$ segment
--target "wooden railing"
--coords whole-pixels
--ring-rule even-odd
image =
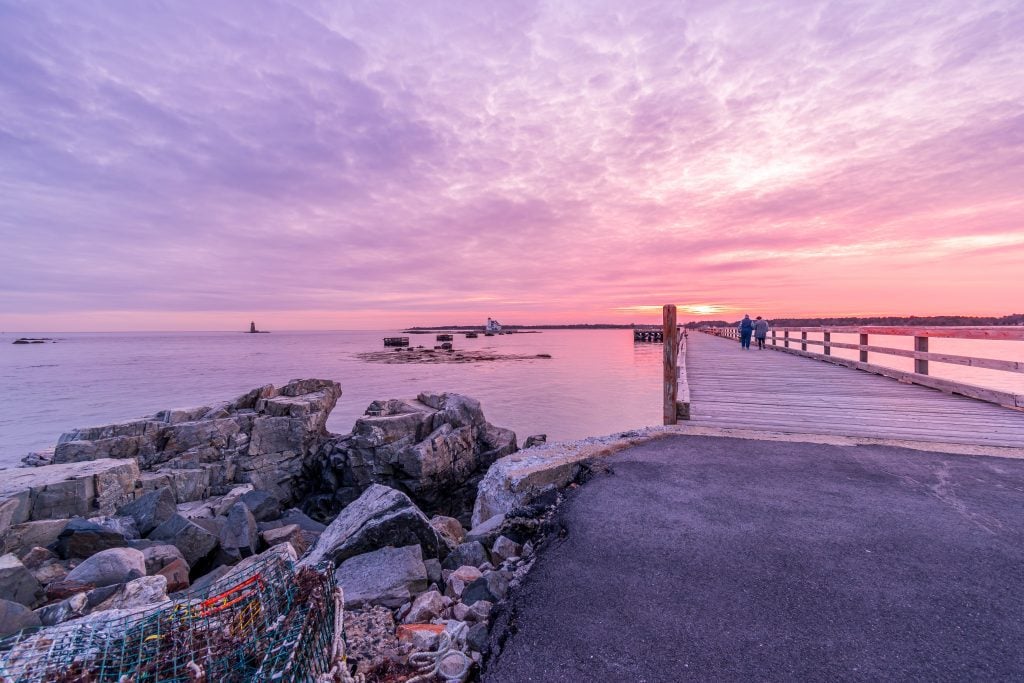
[[[771,329],[768,339],[769,348],[845,366],[952,393],[1019,409],[1024,408],[1024,395],[933,376],[930,375],[930,362],[941,363],[1015,373],[1024,373],[1024,361],[998,359],[933,352],[929,351],[929,338],[946,338],[970,340],[1024,341],[1024,326],[937,327],[849,326],[821,327],[777,327]],[[911,358],[914,362],[913,373],[869,362],[869,354]],[[901,336],[913,338],[913,350],[899,349],[871,343],[873,336]],[[739,339],[739,332],[736,327],[724,328],[707,328],[702,331],[726,338]],[[839,358],[832,353],[832,349],[845,349],[858,351],[858,360]],[[858,334],[858,343],[831,341],[832,334]],[[808,351],[808,346],[821,346],[822,352]],[[821,335],[822,339],[809,339],[808,334]],[[1020,357],[1024,358],[1024,344],[1022,344]]]

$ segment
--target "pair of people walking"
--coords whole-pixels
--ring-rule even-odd
[[[764,350],[765,344],[768,328],[768,323],[761,316],[757,316],[756,320],[751,320],[747,313],[739,325],[741,347],[749,350],[752,336],[756,339],[758,348]]]

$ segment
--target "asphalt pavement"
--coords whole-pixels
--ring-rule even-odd
[[[682,435],[652,442],[604,460],[611,468],[575,491],[559,512],[564,538],[549,542],[513,602],[511,633],[484,673],[485,683],[563,682],[776,681],[894,680],[959,681],[1024,680],[1024,460],[943,454],[877,446],[839,446]]]

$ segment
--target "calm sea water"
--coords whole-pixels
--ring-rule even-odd
[[[411,397],[422,391],[460,392],[480,400],[489,422],[515,430],[521,442],[529,434],[546,433],[551,440],[573,439],[661,423],[661,344],[633,344],[631,330],[557,330],[471,339],[456,335],[455,347],[521,354],[550,353],[553,358],[468,364],[388,365],[360,361],[355,354],[383,349],[382,337],[401,334],[395,331],[284,332],[256,335],[237,333],[145,333],[47,334],[59,339],[58,344],[12,345],[13,335],[0,335],[0,382],[3,403],[0,412],[0,467],[15,466],[28,451],[53,445],[62,431],[150,415],[165,408],[196,406],[226,400],[264,383],[282,384],[293,378],[313,377],[335,379],[344,392],[327,425],[332,431],[346,433],[372,400]],[[1024,375],[933,363],[932,374],[1024,394]],[[1024,343],[934,339],[930,350],[1021,361]],[[871,362],[911,370],[912,360],[872,354]],[[871,344],[911,349],[910,338],[875,337]],[[413,344],[433,345],[433,335],[412,335]],[[856,337],[835,334],[832,340],[856,342]],[[857,352],[836,350],[837,356],[854,357]]]
[[[364,362],[355,357],[359,352],[383,350],[382,337],[400,335],[395,331],[284,332],[254,335],[238,333],[142,333],[46,334],[60,339],[56,344],[12,345],[13,335],[0,336],[0,385],[3,389],[0,413],[0,467],[13,466],[29,451],[53,445],[62,431],[149,415],[166,408],[204,405],[231,398],[263,383],[283,384],[291,379],[312,377],[335,379],[344,392],[327,425],[332,431],[346,433],[372,400],[411,397],[425,390],[463,393],[480,400],[489,422],[515,430],[521,442],[529,434],[546,433],[551,440],[573,439],[655,424],[661,421],[661,345],[633,343],[630,330],[556,331],[468,339],[456,335],[456,348],[524,354],[549,353],[553,358],[468,364],[392,365]],[[434,345],[433,335],[411,335],[412,344]]]

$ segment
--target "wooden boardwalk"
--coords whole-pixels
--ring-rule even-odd
[[[788,433],[832,435],[1001,447],[1024,447],[1024,412],[897,381],[890,378],[771,350],[742,350],[736,341],[691,331],[688,337],[685,363],[690,393],[690,425],[759,430]]]

